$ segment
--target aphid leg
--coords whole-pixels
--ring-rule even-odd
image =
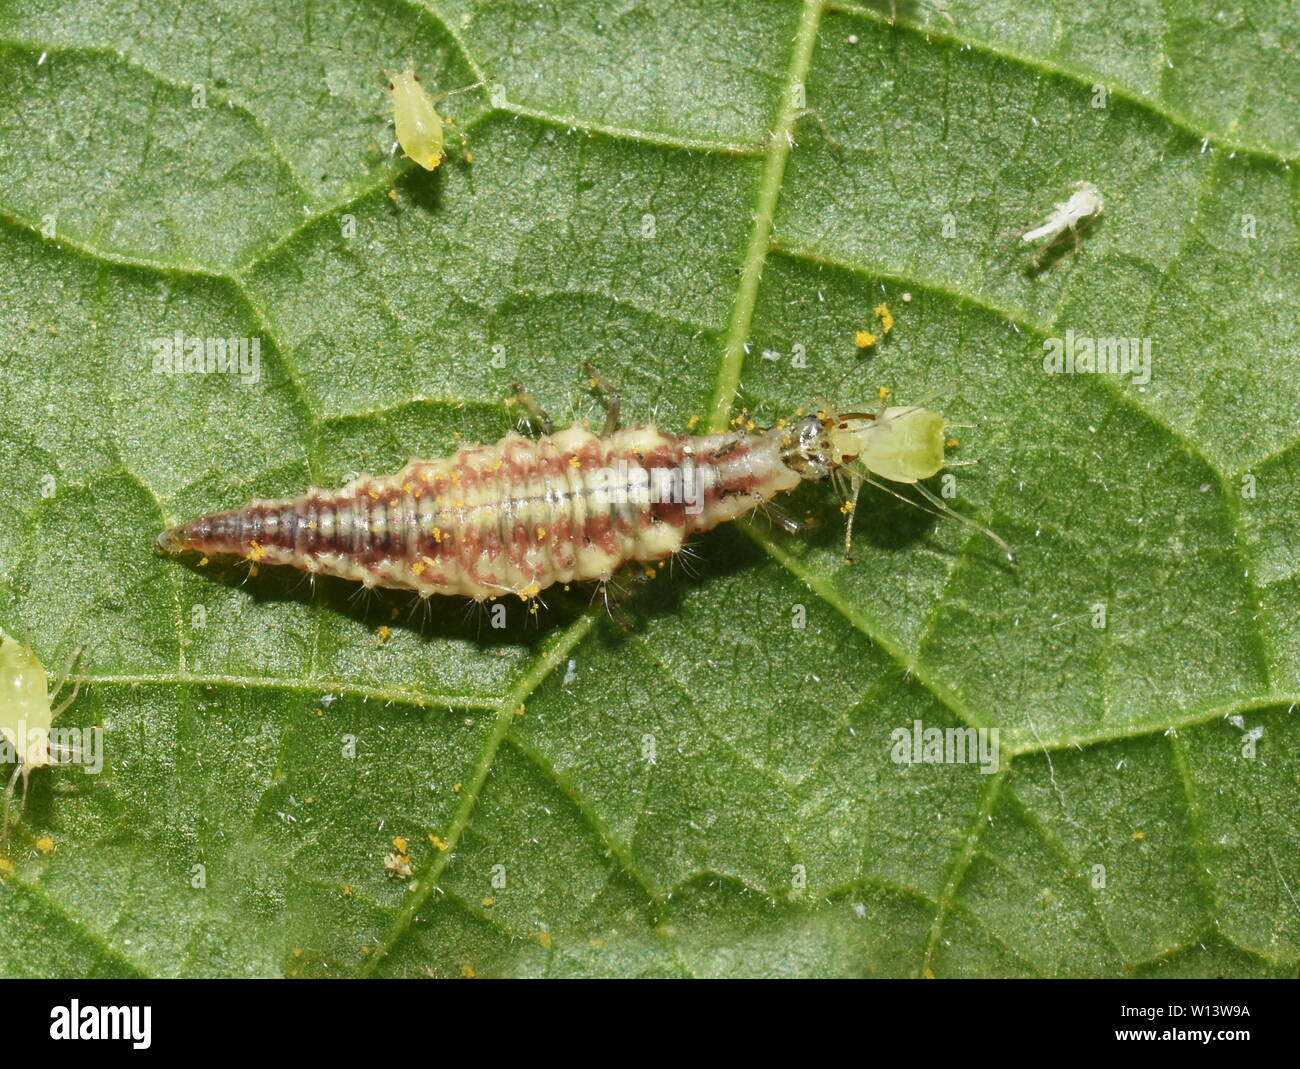
[[[538,429],[542,435],[551,435],[554,430],[554,424],[551,418],[535,399],[516,382],[512,386],[513,394],[510,400],[522,409],[530,427]]]
[[[607,437],[615,432],[619,426],[621,399],[618,391],[607,379],[598,373],[593,363],[589,360],[584,362],[583,370],[588,375],[592,388],[599,392],[606,414],[602,435]]]
[[[50,697],[51,704],[57,699],[70,678],[74,667],[85,647],[77,647],[72,652],[62,672],[58,678],[55,688]],[[71,694],[60,702],[52,709],[51,720],[55,719],[71,705],[78,695],[82,681],[76,678],[73,682],[73,688]]]
[[[462,159],[467,163],[473,163],[473,155],[470,149],[470,141],[468,136],[451,115],[442,115],[440,120],[455,132],[461,144]],[[480,88],[488,83],[481,80],[474,84],[435,95],[432,99],[433,105],[436,107],[451,96]]]
[[[821,113],[817,108],[805,107],[795,112],[792,118],[796,124],[801,118],[810,117],[815,119],[819,126],[823,137],[829,147],[838,154],[842,152],[842,147],[836,138],[831,133]]]
[[[26,765],[20,762],[10,777],[4,793],[2,812],[0,816],[0,848],[6,847],[13,827],[21,818],[26,806],[28,783],[28,777]],[[23,782],[23,792],[16,817],[11,822],[10,817],[12,802],[16,784],[21,775]]]
[[[853,526],[860,493],[864,480],[855,473],[851,477],[851,494],[844,510],[846,517],[846,524],[844,546],[844,558],[846,564],[853,564],[854,560],[851,551]]]
[[[904,8],[904,16],[915,16],[915,11],[906,10],[920,5],[911,0],[889,0],[888,4],[889,10],[888,24],[892,27],[896,25],[900,6]],[[952,16],[947,10],[943,0],[930,0],[925,5],[945,18],[951,27],[956,28],[956,23]]]
[[[466,163],[472,164],[474,160],[470,145],[470,139],[466,133],[450,115],[445,115],[441,117],[443,124],[456,134],[461,144],[461,159]]]

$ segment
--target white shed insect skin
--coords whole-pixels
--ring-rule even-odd
[[[1046,219],[1036,227],[1021,233],[1020,238],[1024,244],[1042,243],[1031,259],[1035,267],[1039,266],[1045,253],[1050,250],[1065,233],[1069,232],[1074,235],[1077,249],[1080,227],[1100,216],[1105,208],[1104,198],[1096,186],[1090,182],[1082,181],[1073,185],[1073,191],[1067,200],[1057,203]]]
[[[50,739],[52,723],[76,698],[80,683],[75,684],[72,693],[56,706],[55,702],[68,676],[50,692],[46,670],[30,647],[6,636],[0,640],[0,733],[17,756],[17,766],[8,781],[3,798],[3,814],[0,818],[0,847],[6,843],[13,823],[17,822],[25,806],[30,773],[36,769],[46,767],[53,763]],[[11,805],[17,782],[22,777],[23,794],[18,813],[11,824]],[[69,662],[68,671],[77,657],[75,652]]]
[[[405,155],[425,170],[434,171],[445,157],[444,123],[455,126],[450,118],[444,119],[438,115],[435,105],[453,93],[446,93],[434,98],[429,95],[412,69],[408,69],[400,73],[391,75],[387,89],[391,96],[394,110],[393,121],[397,140]],[[457,93],[468,91],[484,84],[480,82],[451,92]],[[467,141],[461,132],[462,144]]]

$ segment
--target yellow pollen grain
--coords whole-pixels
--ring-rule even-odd
[[[418,576],[422,574],[426,570],[427,566],[423,561],[418,561],[411,565],[411,569],[414,574]]]
[[[514,715],[521,717],[525,715],[525,705],[521,703],[517,708]]]
[[[458,794],[462,788],[463,784],[459,782],[453,785],[453,791]]]
[[[491,908],[495,903],[493,898],[489,896],[485,896],[480,900],[484,908]]]
[[[48,836],[44,836],[35,840],[34,845],[37,850],[43,855],[47,855],[54,851],[55,845],[54,840]]]
[[[404,482],[402,488],[405,493],[410,494],[414,493],[414,485],[409,481]]]
[[[953,437],[948,439],[945,444],[945,447],[949,449],[954,449],[959,447],[961,441],[957,438]]]
[[[894,324],[894,318],[886,303],[881,303],[874,308],[874,313],[880,321],[883,334],[887,334],[892,331]]]
[[[891,388],[884,386],[880,386],[877,391],[878,395],[878,400],[883,403],[889,396],[891,392]]]
[[[430,843],[441,852],[445,852],[449,847],[447,843],[435,834],[431,833],[428,836]]]
[[[5,858],[0,858],[0,876],[13,875],[16,870],[12,862]]]
[[[846,501],[841,505],[840,509],[841,513],[847,515],[852,511],[852,504]]]
[[[461,966],[460,974],[463,978],[470,979],[476,978],[477,974],[473,967],[467,964]]]
[[[692,415],[687,423],[687,430],[693,430],[698,425],[700,418],[698,415]]]
[[[378,499],[380,495],[377,491],[372,488],[367,491],[368,495],[373,499]]]
[[[318,525],[316,521],[312,521],[307,524],[308,530],[314,531],[318,529]]]
[[[580,467],[580,459],[576,454],[569,457],[568,462],[572,467],[576,468]]]
[[[863,349],[867,348],[875,344],[877,340],[877,336],[866,330],[860,330],[855,333],[854,338],[856,347]]]
[[[536,540],[541,541],[545,539],[547,532],[545,528],[539,526],[536,530]]]
[[[391,841],[392,845],[399,853],[404,854],[408,853],[408,842],[403,836],[395,836]]]
[[[547,932],[543,931],[537,933],[537,938],[539,943],[543,948],[548,950],[552,948],[552,936]]]
[[[250,542],[250,549],[246,556],[250,561],[258,561],[263,559],[265,555],[265,549],[256,541]]]

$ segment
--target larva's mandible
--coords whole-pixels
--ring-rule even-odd
[[[820,412],[762,431],[739,431],[701,436],[669,434],[653,426],[618,430],[600,437],[579,425],[532,440],[512,433],[494,445],[467,447],[444,459],[412,461],[396,475],[358,478],[338,491],[311,489],[302,496],[254,502],[244,508],[205,515],[164,532],[157,541],[161,553],[195,550],[207,556],[231,555],[378,586],[485,600],[511,594],[527,598],[556,583],[607,580],[627,563],[660,561],[679,551],[688,537],[766,505],[792,529],[800,526],[769,503],[804,480],[823,481],[845,468],[855,496],[862,483],[877,478],[910,485],[935,474],[944,466],[944,419],[920,407],[892,407],[877,414]],[[921,487],[928,500],[947,514],[957,515]]]

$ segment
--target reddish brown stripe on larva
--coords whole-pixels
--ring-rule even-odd
[[[678,437],[651,427],[622,430],[602,439],[578,426],[534,441],[512,434],[494,445],[467,447],[444,459],[414,461],[391,477],[363,477],[337,491],[310,490],[300,497],[255,502],[242,509],[205,515],[165,533],[158,542],[165,551],[192,549],[209,556],[228,554],[380,586],[485,599],[506,594],[529,596],[554,583],[606,579],[628,561],[655,561],[675,553],[689,535],[737,517],[771,496],[792,488],[801,478],[782,462],[782,432]]]

